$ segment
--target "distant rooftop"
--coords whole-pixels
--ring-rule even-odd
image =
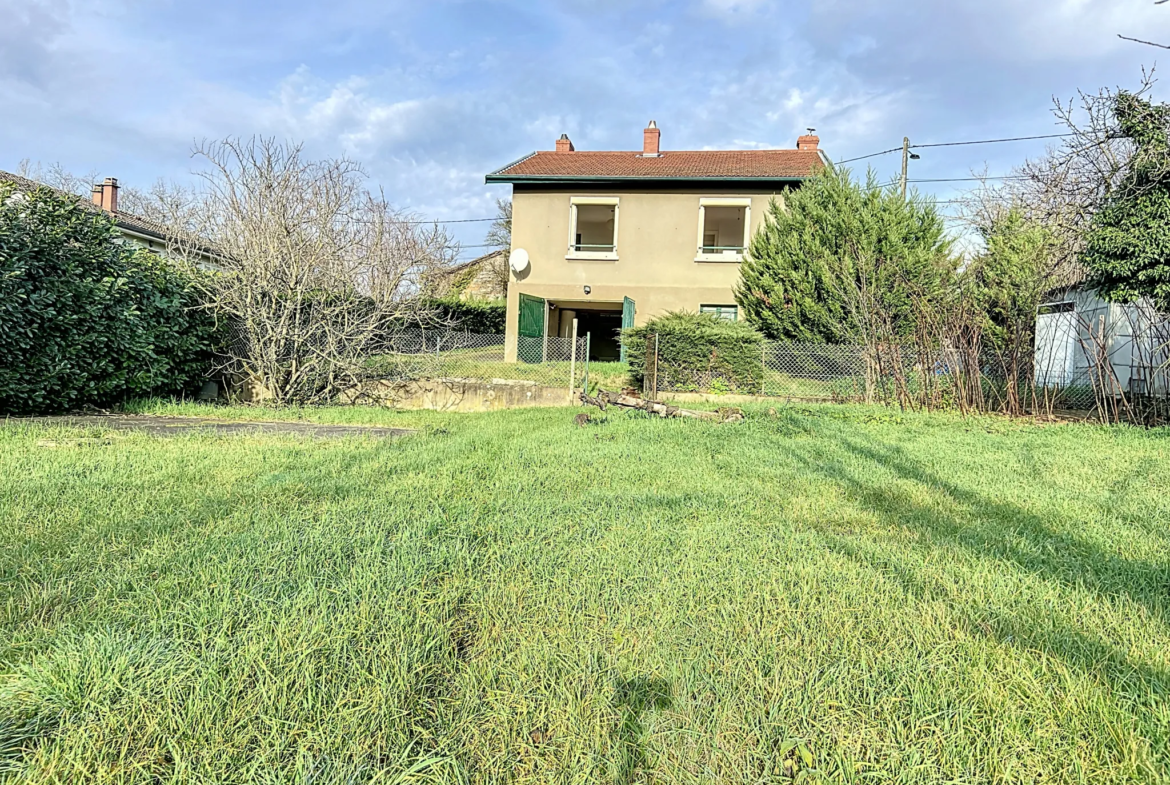
[[[95,199],[106,199],[105,206],[94,201],[87,201],[78,195],[14,174],[0,170],[0,182],[12,182],[21,190],[32,190],[38,188],[47,188],[59,194],[79,200],[80,205],[96,212],[105,212],[113,218],[117,227],[129,233],[164,242],[173,239],[176,235],[176,231],[170,227],[146,218],[118,210],[116,197],[111,197],[109,190],[111,186],[116,194],[117,181],[112,178],[107,178],[106,182],[95,186]],[[115,209],[107,209],[111,205]]]

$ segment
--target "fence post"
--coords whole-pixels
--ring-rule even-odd
[[[574,386],[575,386],[575,370],[577,354],[578,319],[574,318],[572,322],[572,338],[569,385],[570,402],[572,402]]]
[[[654,353],[653,382],[653,389],[652,400],[657,400],[658,396],[658,390],[659,346],[659,334],[655,332]]]
[[[548,362],[548,348],[549,326],[549,314],[551,309],[546,306],[544,318],[544,325],[542,345],[542,364]]]
[[[659,336],[656,332],[653,337],[653,350],[651,351],[650,340],[648,336],[644,354],[644,372],[643,393],[644,397],[650,400],[657,400],[658,340]]]
[[[761,397],[766,396],[766,380],[768,368],[767,367],[767,339],[761,342],[761,366],[762,370],[761,375],[761,384],[760,393]]]
[[[588,393],[589,361],[591,350],[591,332],[587,332],[586,337],[586,351],[584,361],[584,369],[583,392]]]

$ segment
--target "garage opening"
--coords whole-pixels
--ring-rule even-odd
[[[554,301],[550,310],[549,334],[569,339],[572,334],[572,322],[575,317],[578,322],[578,338],[583,339],[590,334],[590,362],[618,362],[621,356],[620,334],[623,322],[623,302],[582,302]]]

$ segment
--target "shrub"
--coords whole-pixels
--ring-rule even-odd
[[[623,338],[634,384],[640,386],[644,381],[648,340],[657,334],[659,388],[701,390],[717,389],[722,392],[754,393],[759,391],[763,376],[762,335],[746,323],[726,321],[713,315],[685,312],[672,312],[652,320],[642,326],[623,330]]]
[[[433,309],[435,316],[444,322],[449,323],[456,329],[479,334],[503,334],[505,330],[506,302],[502,300],[473,300],[463,301],[456,299],[440,299],[429,302],[429,309]]]
[[[43,188],[17,194],[12,184],[0,183],[0,336],[0,412],[21,414],[71,410],[86,405],[107,405],[133,396],[179,394],[197,389],[209,370],[216,333],[212,316],[200,309],[190,278],[149,252],[134,250],[120,243],[112,220],[51,189]]]

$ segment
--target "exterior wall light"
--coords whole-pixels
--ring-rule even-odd
[[[587,295],[591,294],[591,288],[589,285],[585,285],[584,288],[584,294]]]

